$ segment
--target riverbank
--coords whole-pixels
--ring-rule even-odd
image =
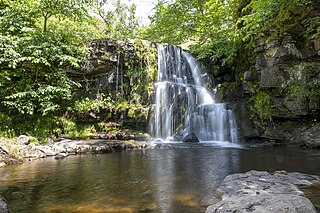
[[[78,154],[97,154],[110,153],[115,151],[137,149],[143,149],[147,148],[146,142],[142,141],[137,141],[129,140],[125,141],[96,139],[94,140],[77,140],[63,139],[59,141],[55,142],[51,142],[43,145],[37,145],[32,142],[32,138],[24,135],[20,135],[17,139],[0,139],[0,167],[17,164],[23,163],[24,161],[28,161],[40,158],[50,157],[54,157],[58,159],[66,157],[69,155]]]

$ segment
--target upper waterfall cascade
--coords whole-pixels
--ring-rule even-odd
[[[202,72],[199,62],[192,56],[188,53],[175,46],[157,44],[158,62],[158,76],[155,85],[154,106],[151,114],[149,126],[151,136],[156,139],[186,141],[222,141],[237,142],[237,129],[233,111],[227,109],[225,103],[215,103],[214,94],[209,91],[206,87],[207,82],[206,78],[206,73]]]

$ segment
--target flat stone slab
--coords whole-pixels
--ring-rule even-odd
[[[246,173],[234,174],[227,176],[216,191],[217,195],[221,197],[221,201],[207,208],[206,213],[223,213],[227,212],[238,213],[246,212],[265,213],[275,213],[273,212],[282,213],[315,213],[317,212],[310,200],[305,197],[303,192],[298,189],[300,188],[307,187],[320,182],[320,178],[317,176],[303,174],[295,172],[291,173],[271,174],[267,172],[255,171],[251,171]]]

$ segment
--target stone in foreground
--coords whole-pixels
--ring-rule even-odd
[[[11,212],[7,201],[2,197],[0,195],[0,212],[3,213],[9,213]]]
[[[267,213],[275,213],[273,212],[282,213],[316,213],[316,210],[310,200],[304,197],[304,193],[297,187],[307,187],[312,185],[312,184],[320,181],[318,176],[307,175],[299,173],[276,174],[272,175],[268,172],[250,171],[250,172],[238,174],[234,174],[227,176],[215,192],[221,197],[222,200],[215,204],[208,207],[205,213],[223,213],[227,212],[240,213],[244,212]]]

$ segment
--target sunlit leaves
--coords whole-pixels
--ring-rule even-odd
[[[134,4],[128,5],[118,0],[107,1],[103,0],[98,0],[99,7],[98,12],[100,16],[105,22],[105,35],[108,37],[118,39],[126,39],[130,38],[131,39],[139,37],[139,32],[141,27],[139,22],[140,22],[139,18],[136,15],[136,5]],[[112,9],[106,6],[106,3],[113,4]]]
[[[223,64],[231,64],[237,51],[240,39],[237,31],[236,20],[234,16],[234,12],[237,5],[237,0],[222,1],[212,0],[207,1],[201,0],[179,0],[171,4],[158,3],[155,15],[151,19],[151,25],[147,29],[145,33],[147,39],[155,39],[159,42],[165,42],[175,44],[188,42],[191,43],[190,49],[194,52],[201,58],[209,56],[214,59],[222,59]]]
[[[2,101],[0,106],[8,112],[26,114],[32,115],[37,114],[45,115],[59,111],[61,109],[63,102],[71,99],[72,89],[78,85],[69,79],[66,72],[80,67],[80,60],[86,53],[85,42],[91,38],[87,31],[92,33],[92,36],[98,35],[95,29],[96,26],[92,25],[88,22],[77,22],[77,20],[85,20],[90,16],[87,12],[90,5],[91,1],[84,1],[58,0],[54,1],[38,0],[19,0],[17,1],[1,1],[0,6],[0,87],[1,91],[0,98]],[[50,13],[50,22],[47,26],[46,32],[43,33],[41,17],[46,13]]]

